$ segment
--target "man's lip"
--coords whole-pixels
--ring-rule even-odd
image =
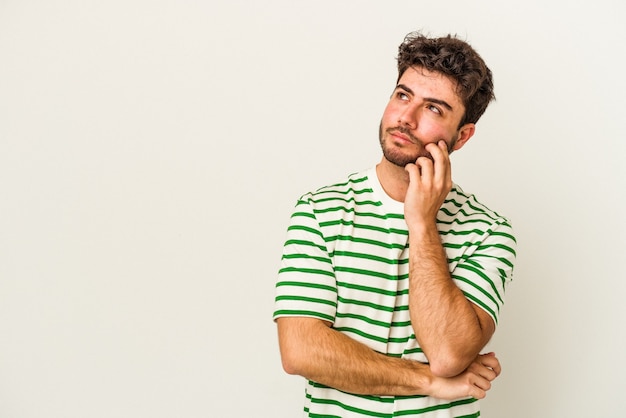
[[[395,137],[403,140],[409,142],[413,142],[409,136],[398,131],[391,131],[390,134]]]

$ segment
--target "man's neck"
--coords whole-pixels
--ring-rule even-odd
[[[376,167],[376,173],[383,189],[388,196],[393,199],[400,202],[404,202],[405,197],[409,182],[409,178],[408,174],[403,167],[400,167],[390,162],[383,157],[380,163]]]

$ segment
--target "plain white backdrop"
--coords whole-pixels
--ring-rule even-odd
[[[0,0],[0,418],[260,417],[289,418],[300,416],[305,381],[282,372],[272,316],[275,279],[289,215],[297,196],[379,162],[378,123],[396,77],[395,54],[404,35],[417,28],[434,35],[457,33],[477,48],[494,72],[497,101],[487,110],[469,144],[453,157],[454,181],[512,220],[518,239],[518,262],[496,336],[488,347],[498,353],[505,369],[482,405],[487,418],[623,417],[626,409],[626,344],[623,254],[626,249],[624,135],[626,84],[623,71],[626,7],[619,0],[502,2],[498,1],[320,1]]]

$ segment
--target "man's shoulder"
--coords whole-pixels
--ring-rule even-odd
[[[364,170],[352,173],[340,180],[301,195],[300,200],[315,202],[322,200],[333,199],[344,199],[348,196],[363,194],[363,193],[372,192],[368,182],[368,170]]]
[[[508,219],[495,210],[485,204],[474,195],[463,190],[459,185],[455,183],[452,188],[443,206],[444,212],[451,217],[481,219],[488,220],[493,223],[508,223]]]

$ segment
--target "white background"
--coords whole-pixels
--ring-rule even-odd
[[[518,240],[518,261],[497,334],[490,346],[500,356],[504,370],[482,407],[486,418],[623,417],[626,409],[626,304],[624,298],[625,203],[624,122],[626,87],[622,58],[626,39],[626,8],[621,0],[574,1],[314,1],[272,0],[268,1],[80,0],[0,0],[0,418],[253,417],[300,417],[304,380],[282,372],[272,315],[275,278],[289,215],[298,195],[375,164],[379,159],[377,125],[396,78],[395,55],[403,35],[417,28],[434,35],[456,33],[473,44],[494,72],[497,100],[487,111],[470,143],[453,157],[455,181],[513,221]]]

